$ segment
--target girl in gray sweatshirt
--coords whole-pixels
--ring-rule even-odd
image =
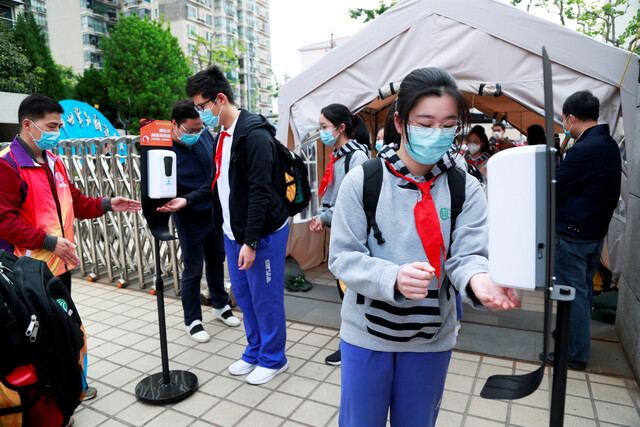
[[[454,288],[474,307],[485,306],[494,310],[516,308],[520,304],[514,291],[494,285],[488,277],[487,218],[485,195],[477,180],[466,177],[465,201],[450,235],[451,199],[445,170],[456,167],[455,160],[448,151],[469,121],[469,112],[463,97],[450,73],[434,68],[413,70],[403,81],[398,94],[395,126],[402,139],[399,149],[384,147],[376,160],[382,163],[383,177],[375,220],[386,242],[380,244],[368,229],[366,216],[363,210],[363,169],[359,166],[344,178],[334,209],[328,268],[348,286],[343,303],[341,332],[342,374],[340,426],[385,426],[389,409],[392,426],[417,425],[435,425],[452,348],[455,344],[456,309]],[[445,286],[445,276],[453,286]]]
[[[330,227],[335,203],[341,183],[348,172],[366,161],[369,157],[369,133],[363,119],[357,115],[353,115],[349,109],[342,104],[330,104],[322,109],[319,119],[320,137],[324,145],[333,147],[330,160],[320,185],[319,194],[322,198],[317,216],[312,219],[309,230],[316,233],[324,231],[325,226]],[[341,365],[340,349],[325,358],[325,363],[335,366]]]

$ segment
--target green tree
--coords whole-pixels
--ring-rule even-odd
[[[631,17],[630,22],[622,29],[618,24],[620,18],[626,15],[635,0],[530,0],[523,2],[523,0],[511,0],[511,4],[517,6],[524,3],[528,12],[531,7],[543,9],[551,13],[558,15],[561,25],[571,24],[580,32],[591,37],[600,37],[608,44],[628,50],[632,49],[638,33],[640,18],[640,10],[636,11],[635,15]]]
[[[171,106],[176,100],[185,96],[186,79],[190,74],[189,64],[179,46],[178,41],[170,32],[169,24],[163,19],[151,22],[146,16],[142,21],[138,16],[122,17],[111,32],[110,37],[103,40],[101,47],[103,51],[105,64],[104,69],[110,101],[119,107],[120,116],[131,116],[131,120],[128,124],[128,132],[139,133],[139,118],[166,119],[170,118]]]
[[[112,124],[117,125],[117,117],[116,108],[109,98],[108,86],[105,72],[102,70],[95,69],[92,64],[91,68],[87,69],[79,80],[74,89],[74,99],[84,102],[96,107]]]
[[[222,45],[219,41],[214,38],[208,40],[198,34],[193,34],[197,39],[193,55],[187,58],[192,67],[197,71],[207,68],[208,66],[215,65],[219,66],[227,76],[232,88],[235,88],[238,82],[239,57],[247,50],[243,42],[238,43],[234,40],[231,46]]]
[[[378,8],[374,9],[362,9],[364,8],[350,9],[349,14],[351,18],[356,20],[363,16],[365,18],[363,22],[366,23],[374,19],[378,16],[382,14],[389,9],[397,4],[401,0],[391,0],[388,6],[384,0],[380,0]]]
[[[68,88],[63,84],[59,69],[57,67],[52,57],[50,49],[46,42],[46,39],[39,26],[31,13],[26,19],[24,15],[19,15],[13,31],[15,39],[22,47],[31,64],[31,71],[41,76],[41,80],[38,86],[38,91],[57,100],[62,100],[69,96]]]
[[[79,80],[80,77],[81,76],[73,72],[73,67],[56,64],[56,68],[57,68],[61,78],[62,83],[66,89],[65,90],[67,97],[72,98],[74,92],[74,88]]]
[[[38,81],[38,76],[31,71],[31,65],[20,46],[15,41],[12,31],[4,23],[0,22],[0,91],[19,93],[32,93],[37,91]]]

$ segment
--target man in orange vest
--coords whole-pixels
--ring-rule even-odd
[[[102,216],[106,211],[135,212],[141,209],[140,202],[121,197],[86,197],[74,186],[62,161],[50,151],[57,147],[64,110],[58,102],[42,94],[32,94],[23,100],[18,109],[18,117],[21,127],[20,134],[15,137],[9,148],[0,158],[0,240],[0,248],[14,252],[18,256],[28,256],[45,261],[52,273],[60,278],[71,293],[71,270],[80,263],[75,253],[74,228],[74,218],[84,219]],[[85,400],[96,396],[96,389],[90,386],[85,395]]]

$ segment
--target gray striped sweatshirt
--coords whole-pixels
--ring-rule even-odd
[[[327,191],[322,198],[320,206],[317,215],[326,225],[331,226],[332,224],[333,209],[336,201],[339,189],[343,180],[347,173],[347,169],[345,163],[348,153],[353,152],[351,156],[348,170],[350,171],[366,161],[370,157],[365,147],[354,140],[351,140],[339,149],[336,154],[340,156],[334,163],[332,180],[327,187]]]
[[[376,213],[376,221],[387,243],[378,245],[371,231],[367,236],[367,223],[363,208],[363,167],[357,167],[348,174],[342,183],[334,209],[329,254],[329,268],[335,276],[348,285],[342,306],[341,338],[350,344],[376,351],[403,352],[434,352],[450,350],[455,344],[456,307],[453,289],[447,294],[443,285],[439,291],[437,277],[432,280],[427,298],[420,300],[410,300],[394,289],[398,271],[402,265],[418,261],[429,262],[416,229],[413,209],[421,197],[420,190],[406,187],[407,181],[392,174],[385,166],[381,191]],[[487,211],[484,193],[476,178],[466,175],[466,198],[462,211],[457,218],[450,258],[442,261],[441,285],[446,274],[465,300],[475,307],[482,307],[476,300],[472,301],[467,294],[466,286],[475,274],[488,272],[487,233]],[[438,213],[446,252],[450,244],[450,195],[446,173],[440,173],[432,185],[431,193]],[[357,303],[357,294],[364,296],[364,303]]]

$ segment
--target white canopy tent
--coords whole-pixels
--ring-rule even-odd
[[[342,103],[352,109],[370,113],[383,110],[392,101],[379,98],[379,89],[400,81],[413,69],[432,66],[447,69],[456,79],[473,107],[497,119],[505,119],[522,131],[535,122],[543,124],[544,99],[541,51],[544,43],[552,63],[555,122],[560,123],[562,104],[567,97],[578,90],[591,90],[601,101],[600,122],[609,123],[612,133],[622,115],[628,158],[632,158],[635,147],[635,114],[639,69],[637,55],[632,58],[625,74],[629,52],[609,46],[581,34],[508,5],[491,0],[404,0],[367,25],[344,43],[327,53],[321,62],[309,68],[284,84],[279,92],[279,119],[278,138],[292,148],[299,146],[303,141],[313,138],[321,108],[331,103]],[[500,96],[472,94],[480,84],[500,85]],[[318,174],[322,175],[323,167],[318,163]],[[294,250],[294,256],[308,258]],[[317,264],[313,263],[301,262],[302,266]]]

